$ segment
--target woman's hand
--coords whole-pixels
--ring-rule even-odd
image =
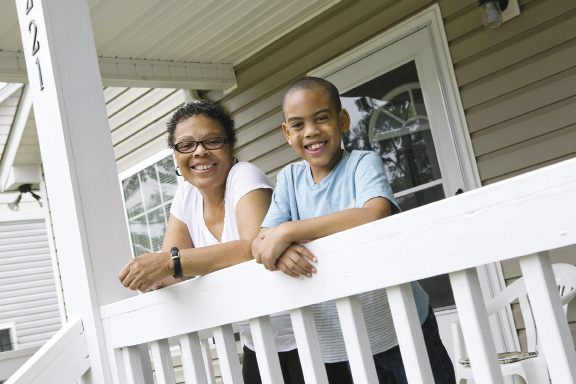
[[[132,259],[122,270],[119,275],[119,280],[124,286],[133,290],[138,290],[144,293],[151,288],[154,284],[163,280],[171,275],[170,267],[172,263],[170,252],[162,252],[160,253],[146,253]]]

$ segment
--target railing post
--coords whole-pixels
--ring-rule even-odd
[[[274,339],[274,336],[269,315],[256,318],[250,319],[250,327],[254,342],[261,379],[263,384],[284,384],[282,373]]]
[[[152,353],[154,365],[154,369],[156,373],[157,382],[160,384],[171,384],[176,382],[168,338],[150,342],[150,348]]]
[[[352,375],[355,383],[377,383],[378,379],[372,354],[361,305],[358,295],[355,295],[335,300],[338,312],[339,318],[349,360]]]
[[[504,384],[500,366],[497,359],[497,353],[494,344],[488,320],[485,303],[482,295],[477,273],[475,267],[461,271],[450,273],[450,277],[455,301],[457,306],[460,319],[471,364],[476,382],[486,384]]]
[[[202,349],[197,331],[191,333],[180,336],[180,343],[182,354],[182,364],[186,383],[208,384]]]
[[[223,380],[225,384],[244,384],[243,378],[241,372],[236,344],[231,323],[219,327],[215,327],[213,330],[216,343],[222,376]]]
[[[326,370],[323,361],[314,319],[312,307],[306,307],[294,309],[290,311],[291,319],[298,348],[298,351],[304,376],[307,384],[328,384],[328,380]]]
[[[426,348],[411,285],[409,282],[398,286],[394,286],[387,288],[388,299],[396,332],[398,339],[408,381],[412,384],[421,383],[433,384],[434,381]]]
[[[569,327],[560,300],[548,252],[539,253],[521,258],[520,263],[538,332],[538,342],[543,348],[550,374],[553,383],[576,383],[576,354]]]

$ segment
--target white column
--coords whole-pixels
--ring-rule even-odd
[[[131,296],[130,292],[119,284],[117,277],[120,270],[130,259],[129,243],[107,117],[87,1],[41,0],[16,1],[40,145],[59,261],[67,315],[82,317],[89,349],[91,368],[83,378],[83,382],[108,383],[112,381],[99,312],[100,306]]]

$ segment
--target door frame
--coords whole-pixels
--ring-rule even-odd
[[[461,170],[465,191],[478,188],[482,186],[468,128],[449,49],[440,8],[437,3],[422,12],[322,65],[309,71],[306,75],[325,78],[358,61],[401,40],[410,35],[423,29],[427,29],[436,64],[436,70],[444,105]],[[511,310],[506,310],[491,317],[490,322],[496,345],[497,350],[519,350],[520,346]],[[501,264],[495,263],[476,268],[485,300],[493,297],[506,286]],[[446,318],[454,319],[452,311]],[[451,344],[446,347],[453,349]]]

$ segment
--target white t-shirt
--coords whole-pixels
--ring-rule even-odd
[[[272,189],[272,185],[263,172],[255,165],[245,162],[239,162],[232,167],[227,179],[225,195],[225,212],[224,225],[221,243],[216,239],[206,226],[203,216],[203,197],[197,188],[187,182],[180,184],[175,194],[170,211],[172,215],[187,225],[190,234],[195,247],[203,247],[233,241],[239,239],[238,226],[236,212],[236,207],[241,198],[248,193],[254,190],[263,188]],[[296,349],[296,344],[288,310],[270,315],[274,333],[277,351],[282,352]],[[252,350],[255,349],[248,321],[237,322],[243,344]]]

